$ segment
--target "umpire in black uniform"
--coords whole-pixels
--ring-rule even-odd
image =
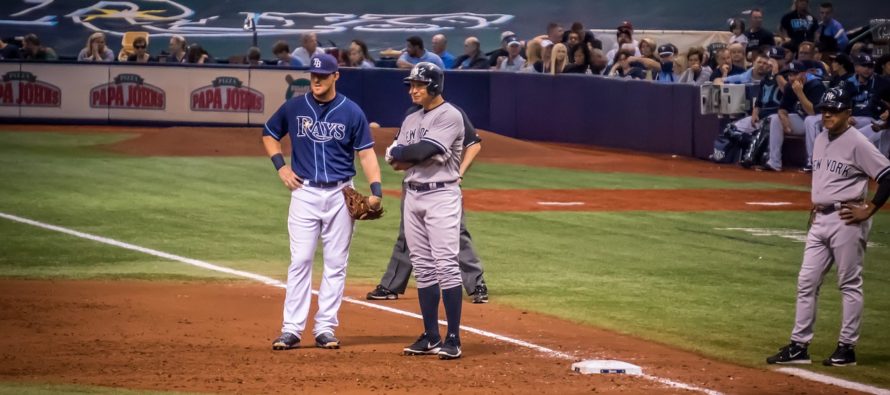
[[[394,246],[390,262],[378,286],[366,295],[368,300],[397,300],[399,294],[404,294],[413,268],[409,258],[409,252],[405,238],[404,223],[404,217],[401,218],[398,237]],[[487,303],[489,299],[488,290],[483,277],[483,270],[481,262],[473,247],[471,236],[466,227],[465,215],[462,210],[460,225],[460,249],[458,257],[463,285],[468,295],[473,296],[473,303]],[[481,149],[481,139],[464,111],[455,106],[461,113],[464,124],[464,155],[461,161],[460,170],[460,181]],[[406,116],[423,108],[419,106],[413,106],[406,112]],[[401,207],[403,212],[405,192],[403,188]]]

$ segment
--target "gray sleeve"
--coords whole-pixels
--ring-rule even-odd
[[[866,174],[871,178],[877,180],[883,177],[890,171],[890,159],[881,154],[879,150],[872,144],[863,139],[864,144],[858,144],[855,148],[853,154],[856,165]]]
[[[453,110],[449,111],[444,111],[433,123],[430,129],[421,140],[430,142],[438,146],[441,150],[447,154],[451,154],[451,148],[454,141],[464,133],[464,126],[463,119],[459,111]]]

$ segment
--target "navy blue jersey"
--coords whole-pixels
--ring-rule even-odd
[[[852,116],[879,118],[884,109],[877,96],[889,83],[877,75],[872,75],[870,79],[863,83],[859,80],[858,76],[854,74],[847,80],[848,84],[847,86],[855,89],[855,95],[853,99],[853,107]]]
[[[810,115],[801,107],[799,99],[793,90],[791,81],[786,86],[781,102],[780,108],[785,110],[790,114],[796,113],[802,117]],[[814,107],[820,103],[821,97],[826,89],[821,80],[814,77],[808,76],[807,81],[804,85],[804,93],[808,100],[812,103]]]
[[[265,124],[263,135],[279,140],[289,133],[292,144],[291,167],[300,179],[318,182],[334,182],[347,180],[355,175],[354,158],[355,151],[372,148],[374,144],[372,139],[368,122],[362,110],[353,102],[339,93],[330,103],[318,103],[309,93],[287,100]]]
[[[754,101],[754,107],[759,108],[759,118],[765,118],[776,113],[777,113],[783,97],[783,93],[779,86],[775,76],[769,75],[761,80],[758,95]]]

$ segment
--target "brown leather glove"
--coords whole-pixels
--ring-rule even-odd
[[[368,197],[367,197],[358,192],[354,188],[347,186],[342,189],[346,205],[349,212],[350,216],[356,220],[373,220],[381,218],[384,213],[382,206],[375,209],[370,205]]]

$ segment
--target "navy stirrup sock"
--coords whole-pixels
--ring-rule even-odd
[[[438,284],[423,288],[418,288],[418,298],[424,325],[424,331],[429,335],[436,339],[440,339],[438,325],[438,309],[440,298],[440,289]]]
[[[456,335],[459,339],[459,330],[461,317],[462,301],[462,286],[460,285],[442,291],[442,296],[447,318],[447,333]]]

